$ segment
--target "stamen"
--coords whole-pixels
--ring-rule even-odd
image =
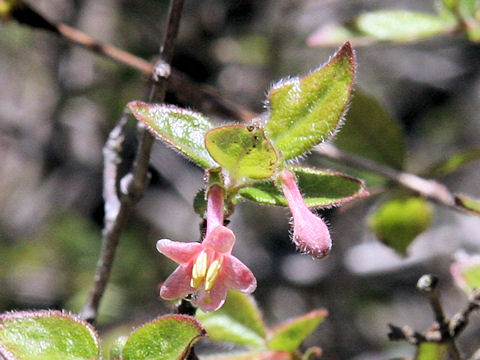
[[[207,253],[203,250],[197,258],[193,266],[192,271],[192,276],[191,280],[190,285],[192,288],[197,289],[200,285],[205,277],[205,276],[207,272],[207,259],[208,261]]]
[[[214,260],[208,269],[205,280],[205,290],[208,291],[212,289],[219,274],[221,268],[222,262],[218,259]]]

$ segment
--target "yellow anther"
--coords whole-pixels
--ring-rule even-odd
[[[217,259],[217,260],[213,261],[211,265],[209,267],[206,275],[205,282],[205,290],[208,291],[212,289],[219,274],[221,267],[221,261]]]
[[[193,266],[192,271],[192,276],[191,280],[190,285],[192,288],[197,289],[200,285],[205,277],[205,276],[207,272],[207,262],[208,260],[207,253],[203,250],[197,258]]]

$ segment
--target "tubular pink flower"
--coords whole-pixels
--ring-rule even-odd
[[[168,300],[180,298],[193,293],[192,302],[205,311],[214,311],[221,307],[225,301],[228,289],[249,293],[253,292],[256,287],[256,279],[250,270],[240,261],[231,254],[235,241],[235,237],[232,231],[223,225],[223,195],[222,190],[219,186],[213,185],[208,193],[207,216],[207,230],[205,238],[202,243],[192,242],[185,243],[162,239],[157,242],[158,251],[179,264],[178,268],[169,276],[162,286],[160,292],[161,297]]]
[[[299,250],[307,254],[320,258],[324,257],[330,252],[332,244],[330,234],[327,226],[323,220],[311,212],[307,206],[300,192],[292,173],[285,169],[280,175],[283,191],[293,218],[294,231],[293,232],[293,241]]]

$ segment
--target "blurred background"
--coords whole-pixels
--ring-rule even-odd
[[[102,146],[128,101],[145,99],[148,89],[147,79],[132,70],[72,46],[51,34],[10,23],[0,24],[0,311],[45,308],[79,311],[89,291],[99,250],[103,218],[102,185]],[[480,252],[480,219],[437,206],[432,227],[417,238],[404,259],[376,240],[364,220],[383,196],[379,194],[321,214],[330,222],[334,244],[331,255],[319,262],[298,253],[289,240],[289,213],[284,209],[241,203],[230,220],[238,239],[235,254],[253,270],[259,283],[255,295],[269,325],[317,308],[329,309],[329,317],[306,343],[323,347],[325,360],[371,360],[413,356],[414,347],[387,341],[388,323],[407,325],[423,331],[433,320],[426,298],[415,290],[416,280],[425,272],[439,275],[442,299],[449,315],[466,303],[466,297],[454,287],[448,270],[457,249]],[[433,12],[434,1],[278,0],[186,0],[173,66],[197,81],[212,85],[239,103],[261,113],[268,86],[283,77],[304,74],[327,61],[336,48],[311,48],[305,43],[309,35],[322,24],[333,20],[344,21],[359,13],[372,9],[396,8]],[[410,44],[358,47],[357,89],[369,94],[379,101],[404,132],[407,152],[405,167],[414,173],[456,151],[480,145],[480,46],[470,44],[460,36],[438,37]],[[139,203],[120,242],[111,282],[101,307],[99,327],[103,334],[124,330],[168,311],[170,306],[158,297],[158,286],[176,266],[155,251],[155,241],[161,238],[186,241],[198,240],[200,219],[192,210],[193,195],[202,187],[202,171],[157,141],[153,152],[151,185]],[[156,0],[121,1],[107,0],[37,0],[31,4],[52,20],[65,22],[95,37],[150,60],[157,54],[169,2]],[[480,198],[480,162],[474,162],[440,180],[454,191]],[[467,354],[480,346],[480,321],[476,320],[459,342]],[[125,156],[128,165],[135,150],[135,121],[131,118]],[[337,166],[313,153],[305,162],[329,169]],[[174,94],[168,94],[168,101],[178,103]],[[370,112],[359,113],[368,119]],[[230,119],[216,119],[223,124]]]

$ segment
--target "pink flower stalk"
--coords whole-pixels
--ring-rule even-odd
[[[280,175],[283,191],[293,218],[294,231],[293,232],[293,241],[299,250],[305,253],[313,256],[319,258],[325,257],[331,250],[332,244],[328,227],[322,219],[311,212],[307,206],[302,196],[292,173],[285,169]]]
[[[247,293],[253,292],[256,287],[256,279],[250,270],[239,260],[231,254],[235,241],[235,237],[232,231],[223,225],[223,195],[221,187],[213,185],[208,193],[207,214],[207,230],[205,238],[202,243],[192,242],[176,242],[165,239],[157,241],[157,250],[180,265],[168,278],[162,286],[160,292],[161,297],[168,300],[184,297],[189,294],[193,294],[192,302],[205,311],[214,311],[220,308],[226,300],[227,288]]]

